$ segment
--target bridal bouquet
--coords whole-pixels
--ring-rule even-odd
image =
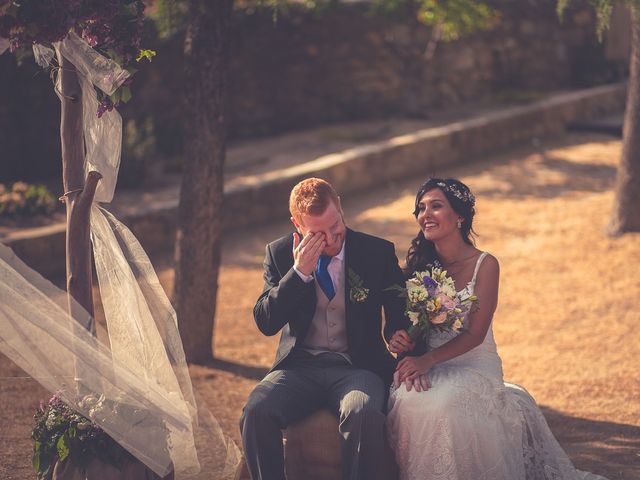
[[[467,289],[457,292],[452,278],[447,275],[447,271],[435,265],[430,270],[416,272],[406,282],[405,288],[397,286],[392,288],[399,291],[401,296],[406,298],[406,312],[412,324],[407,331],[413,341],[423,336],[427,339],[431,329],[461,331],[464,317],[470,310],[477,297],[467,293]]]

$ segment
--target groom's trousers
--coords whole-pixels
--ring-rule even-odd
[[[240,426],[246,461],[253,480],[285,480],[284,467],[282,430],[321,408],[328,408],[339,416],[339,431],[341,436],[342,470],[342,480],[374,480],[388,469],[389,456],[385,441],[384,425],[385,417],[383,412],[386,395],[383,382],[375,373],[354,367],[344,358],[334,353],[324,353],[316,356],[304,351],[293,351],[278,370],[271,371],[255,388],[250,395],[241,416]]]

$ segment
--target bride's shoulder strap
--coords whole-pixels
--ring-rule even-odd
[[[477,274],[484,258],[489,254],[486,252],[482,252],[477,261],[471,282],[471,284],[475,286]]]

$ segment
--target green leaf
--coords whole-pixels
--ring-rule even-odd
[[[38,474],[38,478],[45,478],[49,471],[51,467],[52,458],[44,452],[40,450],[34,452],[32,460],[33,467],[37,474]]]
[[[118,64],[121,65],[125,62],[123,62],[123,57],[118,54],[114,49],[107,49],[106,54],[111,59]]]
[[[117,105],[120,102],[122,94],[122,89],[117,89],[113,94],[109,96],[110,99],[113,104],[113,105]]]
[[[398,293],[400,297],[405,297],[406,295],[406,289],[403,287],[396,284],[393,285],[388,287],[383,290],[386,291],[394,291]]]
[[[40,463],[41,454],[39,450],[39,446],[37,449],[35,445],[34,446],[34,450],[32,458],[32,464],[35,471],[39,473],[40,471]],[[36,445],[40,444],[36,441]]]
[[[435,37],[441,37],[443,41],[453,41],[464,35],[478,31],[491,29],[499,17],[497,10],[491,7],[488,2],[475,0],[373,0],[373,11],[387,16],[406,15],[406,12],[412,12],[423,25],[433,27],[439,34]]]
[[[147,49],[141,49],[136,59],[137,62],[139,62],[144,58],[146,58],[150,63],[155,55],[156,57],[156,51]]]
[[[122,89],[121,96],[121,100],[123,103],[127,103],[132,97],[131,90],[129,86],[123,86]]]
[[[596,24],[596,31],[599,41],[602,43],[605,31],[609,28],[614,0],[588,0],[595,12],[597,21]],[[565,11],[571,2],[571,0],[558,0],[556,8],[557,14],[561,22],[563,21],[563,16]],[[625,1],[626,4],[632,3],[633,4],[638,4],[637,0],[631,2]]]
[[[59,459],[61,462],[65,460],[69,454],[68,437],[66,431],[65,434],[61,436],[58,440],[56,445]]]
[[[571,1],[572,0],[558,0],[556,7],[556,12],[561,22],[564,20],[564,12],[568,7]]]

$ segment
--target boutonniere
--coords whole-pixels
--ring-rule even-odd
[[[361,303],[365,301],[368,297],[369,293],[369,289],[363,287],[363,282],[359,275],[350,267],[348,270],[348,281],[350,289],[349,294],[350,301],[353,303]]]

